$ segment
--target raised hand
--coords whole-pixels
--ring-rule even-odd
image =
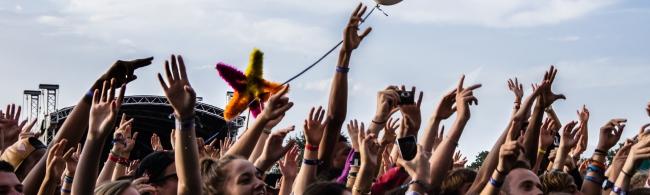
[[[39,132],[36,133],[32,132],[31,131],[34,125],[36,124],[37,120],[38,119],[33,119],[23,127],[19,136],[19,139],[24,139],[32,137],[36,137],[36,138],[40,137],[41,133]]]
[[[625,126],[626,119],[622,119],[618,118],[620,119],[614,119],[610,120],[607,124],[600,128],[599,141],[597,147],[597,149],[603,151],[607,151],[617,143],[621,136]]]
[[[414,181],[418,181],[420,185],[418,187],[421,189],[414,190],[412,185],[410,189],[421,193],[428,190],[430,184],[429,182],[430,164],[429,159],[431,154],[423,149],[422,145],[417,144],[417,151],[416,155],[413,160],[407,161],[403,160],[405,159],[399,158],[397,163],[403,167]]]
[[[126,115],[127,114],[123,114],[118,128],[114,133],[113,142],[114,144],[111,150],[113,153],[123,158],[129,158],[131,150],[134,148],[136,139],[138,134],[138,132],[132,135],[131,132],[132,128],[132,124],[134,119],[127,120]]]
[[[554,94],[552,91],[552,85],[557,74],[557,68],[556,70],[554,66],[551,66],[549,70],[545,73],[544,78],[541,85],[539,87],[541,91],[540,96],[541,94],[541,101],[543,108],[545,108],[549,106],[555,101],[559,99],[566,99],[565,95],[559,94]]]
[[[454,154],[453,161],[453,168],[464,168],[466,163],[468,161],[466,157],[463,157],[459,150]]]
[[[207,156],[214,159],[219,159],[220,157],[220,153],[216,150],[217,141],[215,138],[210,144],[206,145],[205,145],[203,149]]]
[[[304,121],[304,133],[307,144],[314,145],[319,145],[321,141],[326,124],[327,125],[328,121],[325,116],[325,111],[320,105],[315,113],[315,107],[312,107],[309,113],[309,118]]]
[[[354,149],[357,151],[359,151],[359,143],[357,138],[360,131],[362,131],[365,129],[362,121],[360,125],[356,119],[353,120],[351,120],[347,126],[348,131],[352,145],[353,149]]]
[[[395,112],[398,108],[399,99],[399,95],[397,92],[397,87],[394,86],[390,86],[383,90],[378,92],[377,97],[377,107],[375,115],[373,119],[374,123],[378,123],[379,125],[383,125],[387,120],[393,112]]]
[[[400,120],[399,118],[393,119],[394,118],[389,118],[388,122],[385,124],[385,128],[384,134],[380,143],[381,145],[386,146],[387,144],[391,144],[395,142],[395,140],[397,137],[396,131],[400,126],[399,122]]]
[[[650,159],[650,132],[643,132],[641,137],[639,137],[639,141],[631,147],[628,157],[623,167],[623,171],[630,174],[634,174],[635,169],[639,165],[642,160]],[[632,175],[628,175],[628,177],[632,177]]]
[[[284,139],[288,133],[294,130],[296,126],[291,126],[290,128],[286,128],[275,131],[270,134],[266,142],[261,155],[256,161],[260,161],[261,165],[256,162],[257,167],[263,170],[267,170],[269,168],[283,156],[292,148],[295,143],[292,139],[286,146],[282,146]]]
[[[71,147],[68,152],[67,151],[65,156],[67,156],[67,153],[71,151],[74,151],[70,156],[69,158],[64,158],[65,162],[65,175],[72,177],[75,175],[76,168],[81,154],[81,148],[82,148],[80,143],[78,143],[76,149],[75,147]]]
[[[164,150],[161,143],[160,138],[156,133],[153,133],[152,137],[151,135],[150,143],[153,151],[162,151]]]
[[[578,118],[579,116],[580,123],[585,123],[585,125],[588,121],[590,116],[590,113],[586,106],[587,105],[583,105],[583,107],[579,110],[577,112]]]
[[[262,112],[258,117],[267,121],[272,120],[284,115],[288,109],[289,110],[293,106],[293,102],[290,102],[289,98],[285,96],[287,93],[290,85],[286,85],[279,91],[271,96],[267,102],[265,108]]]
[[[378,164],[378,157],[380,150],[380,146],[378,142],[377,144],[376,137],[374,134],[370,134],[366,136],[366,132],[362,127],[359,131],[358,137],[357,137],[359,144],[359,149],[361,156],[361,163],[364,164],[369,165],[372,167],[376,167]]]
[[[235,140],[229,135],[227,137],[222,140],[219,141],[220,144],[219,155],[221,157],[225,156],[228,151],[233,144],[234,144]]]
[[[508,86],[509,90],[513,92],[515,96],[515,101],[513,101],[517,104],[521,103],[523,95],[524,95],[523,89],[523,85],[520,83],[519,83],[517,78],[515,76],[514,81],[511,79],[508,80]]]
[[[285,155],[283,159],[278,162],[278,166],[283,177],[292,179],[296,178],[298,170],[298,161],[299,153],[298,146],[294,145]]]
[[[554,142],[554,137],[555,133],[554,129],[556,129],[555,124],[550,117],[547,117],[542,125],[540,129],[540,134],[539,138],[540,140],[539,142],[540,148],[545,150],[547,148]]]
[[[21,105],[16,108],[16,104],[11,104],[7,106],[5,111],[4,116],[0,117],[0,134],[2,137],[4,146],[3,144],[2,148],[3,150],[18,140],[21,130],[27,121],[25,120],[19,124],[19,122],[21,111]]]
[[[362,18],[367,8],[360,3],[356,8],[352,14],[346,27],[344,31],[344,37],[343,44],[341,50],[343,52],[349,53],[358,47],[361,41],[371,32],[372,28],[370,27],[365,30],[362,34],[358,34],[359,26],[362,21]]]
[[[434,150],[435,152],[435,150],[438,146],[443,140],[444,134],[444,128],[445,130],[444,124],[442,127],[441,125],[440,132],[437,133],[433,141],[432,153]]]
[[[114,63],[98,80],[96,84],[95,88],[99,88],[102,82],[114,78],[116,79],[115,84],[116,86],[120,86],[128,83],[136,79],[138,77],[134,73],[135,70],[139,68],[144,67],[151,64],[153,57],[138,59],[130,61],[125,61],[119,60]]]
[[[443,96],[439,103],[435,113],[435,118],[439,120],[443,120],[448,118],[456,112],[456,108],[454,107],[456,99],[455,100],[456,94],[456,89],[454,89]]]
[[[401,131],[407,135],[417,135],[418,130],[420,129],[421,121],[421,113],[420,108],[423,96],[423,92],[420,92],[418,98],[415,102],[415,104],[403,104],[398,106],[402,114],[402,128],[407,131]],[[412,87],[411,93],[415,96],[416,91],[416,87]],[[402,84],[401,89],[403,91],[405,91],[405,88]]]
[[[561,135],[560,147],[562,147],[566,150],[570,149],[574,147],[575,147],[579,140],[581,134],[579,128],[573,128],[576,126],[577,122],[575,121],[571,121],[565,125]]]
[[[281,122],[285,115],[283,114],[276,118],[271,120],[265,125],[264,129],[269,130],[269,131],[273,129],[275,126]]]
[[[115,117],[122,102],[126,88],[126,85],[122,85],[120,92],[117,98],[115,96],[116,79],[111,79],[110,84],[107,80],[103,82],[103,87],[101,91],[95,88],[90,112],[88,137],[96,137],[100,138],[106,136],[110,133],[113,126],[115,122]]]
[[[457,87],[456,92],[455,98],[456,106],[458,114],[458,117],[461,117],[466,120],[470,118],[470,114],[469,105],[475,104],[478,105],[478,101],[477,99],[473,94],[473,90],[481,87],[481,84],[477,84],[464,88],[463,85],[465,77],[465,75],[463,75],[460,80]]]
[[[48,151],[46,165],[47,163],[46,176],[48,178],[57,180],[60,178],[64,171],[66,163],[66,158],[70,158],[72,155],[72,150],[70,150],[64,154],[65,147],[67,143],[67,139],[62,139],[62,140],[54,144],[50,150]]]
[[[182,56],[178,55],[179,56],[171,55],[171,66],[166,59],[164,66],[168,85],[165,81],[160,73],[158,73],[158,78],[169,103],[174,109],[174,113],[179,120],[186,119],[194,117],[194,109],[196,101],[196,94],[189,82],[184,62]]]

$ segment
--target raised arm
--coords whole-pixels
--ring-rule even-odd
[[[516,125],[514,125],[515,121],[511,121],[511,128],[506,132],[505,143],[500,146],[499,153],[499,158],[497,167],[492,171],[490,180],[489,184],[485,185],[482,189],[480,193],[482,195],[498,195],[505,179],[519,155],[522,148],[513,135]]]
[[[553,165],[553,169],[559,171],[563,171],[564,166],[566,163],[568,154],[570,149],[576,145],[579,140],[580,135],[579,128],[574,128],[578,122],[572,121],[565,125],[561,135],[560,145],[556,154]]]
[[[116,130],[113,148],[111,150],[111,154],[118,156],[120,160],[115,165],[115,167],[111,175],[111,181],[115,181],[122,177],[126,175],[126,170],[129,165],[128,161],[129,163],[130,154],[133,149],[135,145],[136,139],[137,141],[138,132],[132,133],[132,125],[127,125],[125,126],[121,126]]]
[[[54,195],[57,190],[57,186],[59,183],[65,167],[65,158],[69,158],[72,154],[72,148],[64,155],[64,151],[63,149],[67,143],[67,140],[64,139],[54,144],[52,148],[47,155],[47,163],[46,176],[42,183],[38,195]]]
[[[178,186],[177,190],[178,194],[201,194],[201,178],[198,160],[199,156],[195,132],[194,109],[196,101],[196,94],[190,84],[183,59],[180,55],[178,57],[171,55],[171,64],[167,60],[164,65],[167,81],[164,80],[162,75],[158,72],[158,78],[169,103],[173,107],[176,124],[176,135],[174,152],[176,167],[178,178]]]
[[[538,87],[540,91],[540,95],[537,99],[537,102],[534,109],[527,128],[524,135],[524,141],[523,148],[524,146],[525,156],[531,165],[532,164],[536,163],[537,153],[538,155],[539,140],[540,128],[541,128],[544,110],[554,103],[557,99],[566,99],[564,95],[560,94],[554,94],[551,87],[557,74],[557,69],[553,66],[545,73],[545,74],[541,84]]]
[[[336,72],[332,80],[329,99],[329,103],[327,109],[327,117],[329,121],[320,144],[320,149],[318,152],[318,159],[322,160],[324,167],[329,167],[332,162],[334,151],[334,147],[340,135],[341,129],[346,118],[347,111],[348,83],[347,73],[349,70],[349,63],[352,55],[352,51],[357,48],[361,42],[370,32],[371,28],[366,29],[360,36],[358,33],[358,28],[362,17],[366,10],[366,7],[359,4],[352,14],[344,31],[344,37],[343,44],[340,51],[338,63],[336,68]]]
[[[95,187],[95,180],[96,182],[100,156],[103,150],[105,139],[114,131],[112,130],[118,110],[121,105],[126,85],[122,86],[119,97],[115,99],[115,81],[113,78],[110,85],[105,80],[101,93],[97,88],[94,92],[90,114],[88,134],[80,158],[80,162],[77,167],[76,174],[76,178],[84,178],[74,180],[72,187],[72,195],[83,194],[92,194]]]
[[[280,91],[270,97],[266,104],[266,107],[251,126],[251,127],[244,132],[240,139],[236,141],[232,147],[228,149],[226,155],[238,155],[247,158],[250,156],[264,128],[269,121],[274,120],[282,116],[293,106],[293,102],[290,102],[288,97],[285,97],[288,91],[289,85],[283,87]]]
[[[481,87],[481,84],[472,85],[466,88],[463,85],[465,76],[463,75],[460,80],[456,89],[456,94],[455,99],[458,116],[450,129],[447,138],[443,140],[438,147],[433,153],[431,157],[430,183],[434,189],[439,189],[440,186],[449,168],[452,164],[451,159],[448,157],[452,156],[467,122],[470,118],[470,110],[469,108],[470,104],[478,105],[478,100],[473,94],[473,90]]]
[[[284,115],[281,116],[275,119],[269,121],[265,126],[263,130],[263,132],[260,136],[249,158],[250,163],[251,162],[255,162],[259,157],[262,153],[265,143],[267,139],[271,133],[273,128],[280,122],[281,122],[284,116]]]
[[[292,193],[293,185],[297,175],[298,170],[298,166],[297,164],[299,155],[298,146],[294,145],[285,155],[283,159],[278,163],[278,167],[282,175],[279,195],[289,195]]]
[[[577,146],[571,151],[571,154],[576,161],[580,159],[581,154],[586,150],[588,141],[588,122],[590,114],[589,110],[587,109],[586,105],[583,105],[582,109],[577,111],[577,114],[579,118],[580,123],[579,128],[580,126],[581,136]]]
[[[532,93],[528,96],[513,115],[507,126],[495,143],[478,171],[477,176],[468,191],[468,193],[472,194],[476,194],[481,192],[489,180],[495,169],[498,164],[500,150],[501,146],[505,143],[508,133],[511,128],[517,129],[521,129],[522,124],[527,120],[530,114],[530,111],[534,101],[539,95],[540,91],[538,88],[534,88]]]
[[[303,132],[306,143],[303,152],[303,164],[300,169],[296,178],[296,182],[293,187],[294,191],[297,195],[301,195],[309,185],[315,181],[319,162],[317,158],[319,149],[317,144],[322,143],[321,140],[327,123],[323,121],[325,120],[325,111],[320,106],[316,111],[314,107],[310,110],[308,118],[304,121]],[[357,137],[351,137],[351,139],[355,139]]]
[[[619,174],[614,187],[610,194],[616,195],[619,194],[623,194],[631,189],[629,185],[632,177],[634,175],[642,161],[650,159],[650,132],[645,131],[649,124],[646,124],[640,131],[638,136],[639,142],[633,145],[622,169]]]
[[[422,145],[425,151],[432,151],[434,145],[434,141],[438,135],[438,129],[440,129],[440,122],[448,118],[455,113],[456,109],[453,107],[455,102],[455,94],[456,90],[452,90],[443,96],[438,105],[435,111],[429,120],[429,123],[424,130],[424,135],[420,140],[419,144]]]
[[[609,121],[604,126],[600,128],[599,139],[596,149],[593,154],[591,158],[590,166],[592,166],[592,169],[588,169],[585,176],[585,180],[582,185],[581,191],[585,194],[601,194],[602,190],[602,186],[604,179],[604,174],[606,167],[605,165],[607,152],[617,143],[621,136],[625,126],[626,119],[613,119]]]
[[[88,126],[89,114],[92,102],[92,96],[95,89],[101,89],[103,81],[108,81],[112,78],[116,79],[115,86],[120,86],[135,80],[138,77],[133,73],[137,69],[149,65],[153,59],[151,56],[150,58],[138,59],[130,61],[124,61],[120,60],[116,62],[103,74],[96,80],[89,90],[83,95],[59,129],[52,142],[57,142],[62,139],[66,139],[71,143],[79,143]],[[46,158],[41,158],[37,165],[32,169],[23,181],[25,188],[24,193],[30,195],[36,194],[38,187],[34,187],[41,183],[45,173]]]
[[[271,134],[266,141],[261,155],[254,163],[255,167],[262,171],[262,175],[275,164],[283,156],[292,148],[295,143],[292,139],[286,146],[282,146],[284,139],[287,135],[287,134],[295,129],[293,125],[292,127],[279,130],[276,131]]]

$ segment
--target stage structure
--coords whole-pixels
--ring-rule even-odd
[[[131,159],[139,159],[152,151],[150,144],[150,137],[154,133],[160,136],[163,147],[168,150],[171,150],[170,134],[175,125],[173,114],[173,109],[164,96],[140,95],[136,96],[126,96],[121,107],[119,117],[125,112],[128,118],[134,118],[133,132],[139,132],[135,147],[131,154]],[[244,125],[245,117],[239,116],[230,122],[226,122],[223,117],[223,109],[198,101],[195,107],[195,128],[197,137],[202,137],[205,141],[214,139],[221,140],[230,134],[232,138],[237,135],[238,129]],[[49,119],[50,122],[47,131],[57,132],[59,128],[63,123],[74,107],[66,107],[50,114]],[[110,140],[108,140],[106,145],[105,150],[110,150]]]

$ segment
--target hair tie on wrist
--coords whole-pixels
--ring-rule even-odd
[[[336,68],[336,72],[343,73],[348,73],[350,68],[349,67],[345,67],[337,66]]]
[[[176,120],[175,121],[176,130],[180,131],[181,130],[187,129],[188,130],[193,129],[195,125],[195,121],[194,117],[191,117],[187,119],[181,119],[176,116],[175,115]]]

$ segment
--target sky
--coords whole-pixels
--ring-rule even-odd
[[[459,150],[472,161],[479,151],[488,150],[506,126],[512,108],[513,96],[505,84],[508,78],[518,77],[530,93],[530,83],[541,81],[544,72],[553,63],[559,70],[553,91],[566,95],[568,100],[555,102],[554,107],[563,123],[577,119],[576,110],[585,103],[591,111],[588,156],[593,151],[598,138],[598,129],[611,118],[620,117],[629,120],[624,136],[633,136],[642,124],[650,122],[643,109],[650,99],[650,55],[650,24],[650,1],[598,0],[405,0],[399,4],[382,8],[389,16],[375,12],[362,27],[373,26],[373,31],[353,54],[349,75],[348,119],[370,120],[374,113],[377,91],[391,85],[416,86],[425,93],[422,108],[423,127],[442,95],[453,87],[462,74],[467,74],[466,84],[480,83],[484,86],[474,92],[480,104],[471,108],[472,116],[459,142]],[[256,47],[265,52],[265,78],[281,83],[310,64],[342,38],[342,31],[352,10],[358,2],[373,6],[372,0],[138,0],[46,0],[42,1],[0,0],[0,68],[2,75],[0,103],[22,103],[22,90],[37,88],[40,83],[60,83],[59,107],[72,106],[84,94],[94,80],[116,60],[155,57],[153,65],[137,70],[138,80],[130,84],[126,95],[163,95],[155,75],[163,70],[162,65],[171,54],[183,54],[192,86],[205,103],[223,107],[228,86],[216,75],[215,63],[224,62],[245,69],[250,51]],[[300,128],[311,106],[326,106],[330,80],[335,71],[337,51],[319,65],[291,83],[290,98],[296,103],[280,126],[295,125]],[[453,123],[453,117],[442,123],[448,127]]]

